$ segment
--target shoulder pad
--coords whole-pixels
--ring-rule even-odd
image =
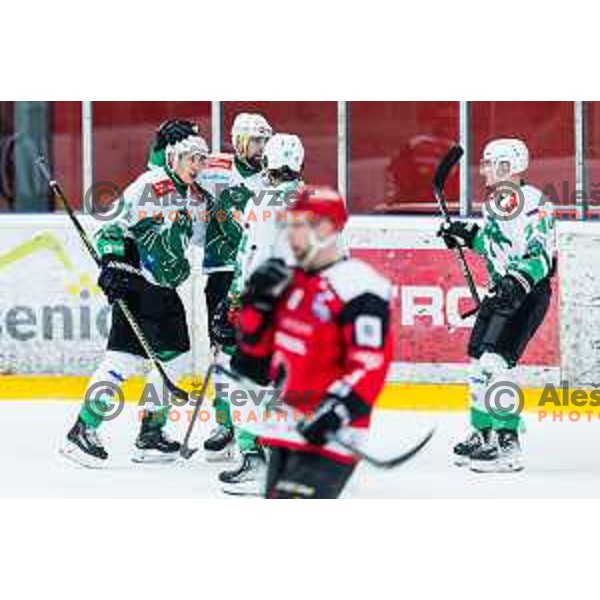
[[[214,153],[209,156],[206,165],[205,169],[231,170],[233,165],[233,155],[225,153]]]
[[[350,259],[340,261],[327,269],[322,274],[323,278],[327,280],[333,289],[343,302],[347,302],[366,293],[370,293],[379,296],[384,300],[389,301],[392,287],[390,282],[367,263],[358,259],[348,258]]]
[[[173,182],[170,178],[166,177],[152,183],[152,187],[153,191],[157,198],[159,198],[176,192],[175,186]]]

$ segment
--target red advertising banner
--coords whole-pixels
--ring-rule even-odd
[[[452,253],[444,249],[353,249],[352,255],[370,263],[394,283],[393,326],[395,344],[394,361],[421,363],[469,363],[466,349],[474,317],[461,321],[458,310],[465,310],[471,306],[467,287]],[[521,363],[526,365],[559,366],[559,322],[557,277],[553,283],[553,297],[546,319],[530,343]],[[477,283],[483,293],[487,279],[484,263],[480,258],[471,254],[468,259]]]

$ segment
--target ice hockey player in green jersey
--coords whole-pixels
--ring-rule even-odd
[[[205,297],[208,322],[209,338],[212,349],[222,349],[218,361],[226,364],[235,344],[235,332],[228,319],[228,295],[232,281],[242,233],[242,226],[239,218],[251,198],[258,197],[266,185],[262,175],[262,163],[264,148],[272,133],[272,128],[261,114],[241,113],[234,120],[231,132],[231,142],[234,150],[233,154],[215,153],[210,156],[206,167],[202,172],[198,180],[201,186],[209,192],[214,199],[210,206],[204,248],[203,270],[206,276]],[[210,461],[227,461],[233,459],[234,437],[228,403],[218,393],[214,404],[216,423],[209,437],[204,442],[205,457]],[[215,390],[221,389],[221,384],[226,383],[220,374],[215,374]]]
[[[264,152],[264,177],[267,187],[262,196],[249,200],[241,219],[243,230],[229,295],[230,319],[240,307],[242,293],[251,274],[268,259],[279,258],[291,264],[292,258],[284,231],[285,219],[288,215],[284,210],[296,199],[295,192],[302,184],[302,173],[304,161],[304,149],[299,136],[288,134],[275,134],[266,144]],[[236,442],[242,458],[235,469],[220,472],[219,478],[226,493],[243,495],[260,493],[266,479],[266,463],[264,453],[253,434],[246,430],[243,421],[234,427]],[[267,374],[255,373],[253,379],[265,385],[269,382]],[[242,357],[235,351],[230,362],[233,371]],[[229,394],[235,393],[235,382],[229,382]]]
[[[206,142],[192,130],[186,136],[180,132],[175,135],[168,134],[164,147],[164,166],[154,165],[124,190],[122,208],[119,215],[98,230],[95,237],[98,251],[101,257],[101,270],[98,283],[113,307],[111,327],[105,356],[89,383],[86,399],[61,449],[64,455],[86,466],[101,467],[107,464],[108,454],[96,431],[105,419],[109,408],[115,402],[113,389],[120,387],[130,377],[141,372],[147,355],[115,301],[123,300],[136,319],[152,348],[157,354],[169,376],[174,380],[180,370],[183,357],[191,349],[185,311],[177,289],[190,275],[190,266],[186,252],[190,242],[202,239],[201,230],[205,225],[200,217],[206,200],[195,181],[205,165],[209,154]],[[134,461],[141,462],[174,460],[181,444],[168,438],[164,430],[170,408],[160,375],[154,368],[147,375],[145,392],[150,391],[135,446]]]
[[[555,244],[553,210],[541,191],[526,183],[523,178],[529,164],[529,153],[525,143],[517,139],[498,139],[486,144],[480,169],[488,190],[483,208],[484,223],[480,226],[473,222],[457,221],[442,224],[439,232],[449,249],[459,245],[471,249],[485,258],[490,282],[489,290],[482,300],[469,341],[468,352],[474,363],[469,380],[471,405],[470,410],[472,431],[465,441],[457,444],[453,450],[456,465],[466,465],[476,472],[508,472],[522,470],[523,460],[519,436],[522,429],[518,403],[509,402],[493,390],[501,390],[502,382],[511,381],[510,369],[514,368],[545,317],[551,299],[551,278],[554,272]]]

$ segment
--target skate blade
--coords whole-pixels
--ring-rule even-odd
[[[67,442],[66,444],[59,448],[59,453],[69,461],[81,466],[91,469],[106,469],[108,461],[91,456],[82,451],[77,445]]]
[[[235,448],[231,445],[223,449],[224,450],[216,451],[204,450],[205,461],[209,463],[229,463],[235,460],[236,456]]]
[[[522,471],[524,468],[523,462],[510,462],[492,461],[488,462],[476,461],[471,461],[470,470],[477,473],[514,473]]]
[[[178,452],[166,454],[161,452],[157,452],[152,450],[144,450],[136,449],[131,457],[131,461],[137,464],[167,464],[175,462],[180,457],[179,450]]]
[[[222,485],[221,490],[224,494],[237,497],[263,497],[263,489],[259,482],[243,482],[236,484],[228,484]]]
[[[453,458],[453,462],[455,466],[461,467],[465,467],[469,465],[470,461],[471,460],[467,457],[462,457],[454,455]]]

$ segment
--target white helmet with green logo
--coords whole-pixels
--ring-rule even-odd
[[[199,156],[203,159],[209,155],[209,148],[204,138],[198,135],[191,135],[186,138],[168,145],[165,150],[165,161],[171,170],[175,170],[180,161],[183,156]]]
[[[489,161],[496,172],[500,163],[508,163],[510,170],[510,174],[518,174],[526,171],[529,165],[529,152],[525,143],[519,139],[513,138],[504,138],[491,141],[485,147],[483,154],[483,161]]]
[[[232,145],[238,155],[245,156],[247,149],[250,138],[261,138],[268,140],[273,134],[272,128],[267,121],[262,115],[253,113],[240,113],[235,118],[231,132]]]
[[[300,139],[297,135],[289,134],[275,134],[267,143],[264,150],[263,159],[264,168],[269,171],[273,171],[280,170],[286,167],[294,173],[301,173],[304,161],[304,150],[303,145]]]

